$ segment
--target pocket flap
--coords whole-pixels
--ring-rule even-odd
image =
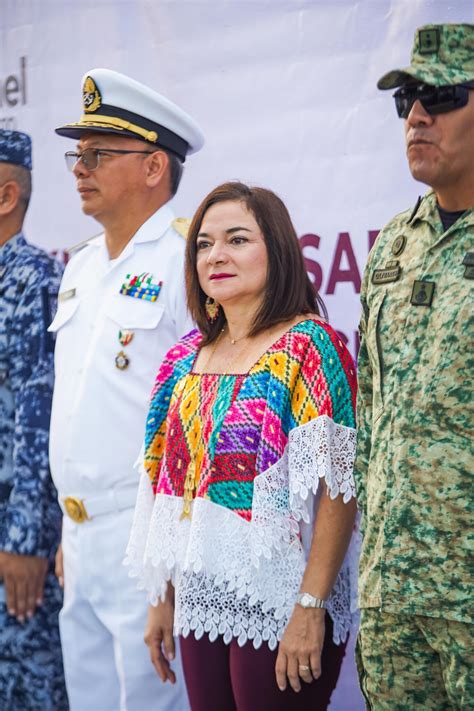
[[[137,299],[120,294],[114,294],[109,304],[107,311],[107,315],[122,328],[127,329],[152,329],[157,326],[164,312],[164,307],[156,302],[152,302],[140,299]]]
[[[79,300],[76,298],[58,304],[58,309],[54,318],[47,330],[50,332],[56,332],[70,320],[76,311],[79,305]]]

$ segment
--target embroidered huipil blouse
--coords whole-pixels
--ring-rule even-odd
[[[192,631],[198,639],[206,632],[212,641],[221,635],[226,643],[236,637],[240,645],[251,639],[256,649],[265,641],[274,650],[291,616],[306,564],[320,495],[341,496],[346,503],[356,495],[352,471],[356,444],[354,415],[356,388],[355,364],[339,337],[328,324],[309,318],[282,335],[246,374],[199,374],[192,371],[202,336],[194,330],[169,351],[158,373],[147,420],[139,491],[126,561],[153,603],[164,596],[170,579],[175,587],[175,634],[186,636]],[[346,638],[351,622],[351,603],[356,597],[356,532],[329,599],[328,610],[334,622],[334,642]],[[186,516],[185,487],[192,491],[192,501]],[[323,479],[328,493],[320,486]]]

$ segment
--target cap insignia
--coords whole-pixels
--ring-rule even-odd
[[[101,105],[101,95],[94,81],[91,77],[87,77],[84,83],[83,92],[83,103],[85,112],[93,112],[97,110]]]
[[[440,33],[439,29],[423,29],[418,32],[419,46],[419,54],[433,54],[437,53],[440,47]]]

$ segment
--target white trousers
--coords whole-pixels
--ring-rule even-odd
[[[172,665],[177,677],[176,685],[162,683],[151,663],[148,650],[143,640],[147,611],[147,602],[144,592],[138,590],[136,580],[128,577],[128,570],[122,563],[132,522],[133,508],[103,515],[77,525],[65,516],[63,527],[63,545],[65,585],[64,606],[60,614],[60,630],[67,689],[71,711],[188,711],[189,707],[177,643],[175,660]]]

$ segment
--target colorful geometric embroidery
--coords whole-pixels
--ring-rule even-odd
[[[285,449],[290,430],[326,414],[337,424],[354,428],[356,384],[354,364],[338,334],[327,324],[311,318],[295,326],[278,339],[246,375],[195,374],[192,370],[201,336],[197,331],[193,331],[168,353],[158,374],[147,421],[145,444],[145,468],[153,482],[154,492],[183,497],[186,473],[191,462],[194,467],[194,495],[209,499],[250,521],[252,514],[253,480],[280,459]]]

